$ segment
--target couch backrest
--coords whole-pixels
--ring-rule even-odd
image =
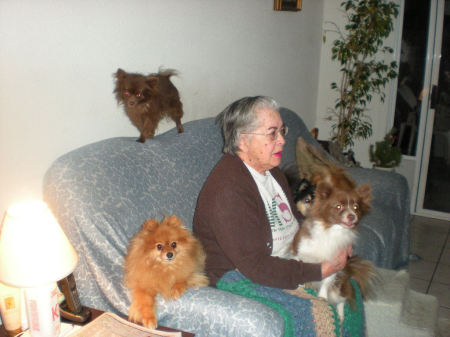
[[[45,176],[44,183],[44,198],[50,205],[61,222],[73,222],[75,217],[79,217],[79,222],[95,223],[96,229],[103,232],[111,230],[111,235],[115,235],[118,230],[123,232],[124,238],[130,238],[146,219],[156,217],[161,219],[164,214],[179,216],[190,228],[192,221],[198,194],[209,173],[222,155],[223,142],[219,126],[215,124],[214,117],[184,123],[184,133],[178,134],[174,129],[157,136],[143,144],[136,142],[134,138],[114,138],[87,145],[64,155],[56,160]],[[280,109],[283,120],[289,128],[282,164],[286,166],[295,163],[295,140],[301,135],[311,142],[315,142],[300,118],[290,110]],[[64,225],[66,232],[71,229]]]

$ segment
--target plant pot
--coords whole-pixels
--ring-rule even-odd
[[[395,172],[395,167],[385,167],[373,165],[373,168],[376,169],[386,171]]]

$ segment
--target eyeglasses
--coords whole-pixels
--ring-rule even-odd
[[[242,132],[242,134],[247,134],[258,135],[267,136],[271,141],[275,141],[278,137],[280,135],[284,138],[288,133],[288,128],[285,124],[285,126],[282,126],[280,129],[276,130],[272,130],[271,132],[267,133],[258,133],[246,132]]]

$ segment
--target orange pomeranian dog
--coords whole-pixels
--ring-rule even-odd
[[[182,221],[176,216],[165,217],[161,223],[155,219],[146,221],[143,225],[141,230],[131,240],[125,260],[125,272],[124,279],[126,286],[130,289],[132,300],[129,310],[129,319],[134,322],[139,322],[148,327],[153,328],[157,326],[155,297],[160,294],[166,299],[177,299],[190,287],[208,286],[209,281],[204,274],[205,254],[199,241],[184,227]]]

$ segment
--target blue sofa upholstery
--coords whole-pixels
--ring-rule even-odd
[[[123,260],[129,241],[146,219],[174,214],[178,216],[191,228],[197,197],[206,178],[222,154],[222,137],[213,117],[184,123],[184,133],[180,134],[174,129],[159,135],[143,144],[136,142],[134,138],[111,138],[81,147],[62,156],[53,163],[45,175],[43,189],[44,197],[79,254],[80,260],[74,273],[82,303],[106,311],[127,314],[130,301],[128,292],[123,283]],[[276,311],[258,302],[209,287],[196,290],[191,289],[177,301],[158,300],[158,320],[160,324],[194,332],[198,336],[281,336],[284,322]],[[392,269],[407,263],[409,247],[409,193],[406,181],[401,175],[371,169],[351,168],[350,173],[357,183],[370,183],[374,190],[373,211],[363,219],[360,229],[360,238],[354,252],[372,261],[378,266]],[[296,140],[300,135],[313,145],[320,146],[312,137],[298,115],[288,109],[280,108],[284,123],[289,127],[282,165],[294,165]]]

